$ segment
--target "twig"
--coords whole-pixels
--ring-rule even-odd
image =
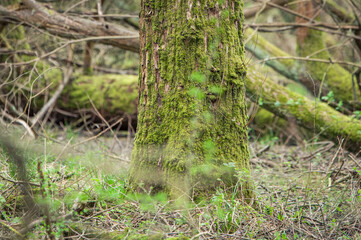
[[[31,128],[24,120],[17,118],[12,117],[11,115],[7,113],[3,110],[1,112],[3,116],[4,116],[10,120],[10,121],[19,123],[19,124],[23,125],[23,126],[27,131],[32,138],[35,139],[36,137],[36,133]]]
[[[351,175],[348,175],[336,181],[331,185],[327,187],[328,189],[333,187],[340,183],[341,183],[351,178]]]
[[[120,123],[123,119],[124,118],[120,118],[119,120],[111,125],[107,128],[96,135],[87,139],[84,140],[76,144],[72,145],[72,147],[74,147],[78,146],[87,142],[95,139],[102,135],[102,134],[106,132],[116,125],[116,124]]]
[[[320,28],[325,28],[333,30],[342,30],[340,29],[347,30],[359,30],[359,26],[355,25],[349,25],[341,26],[328,24],[320,22],[310,23],[299,23],[295,22],[291,23],[284,23],[280,22],[282,23],[253,23],[245,24],[245,26],[256,28],[265,27],[269,28],[296,27],[301,27],[316,28],[316,27]]]
[[[0,220],[0,223],[12,231],[22,239],[25,237],[25,236],[18,231],[12,227],[6,224],[4,221]]]
[[[318,149],[314,152],[307,156],[301,158],[306,161],[307,161],[311,159],[316,155],[320,153],[326,152],[327,151],[331,149],[334,145],[334,143],[330,141],[328,142],[329,141],[325,142],[319,142],[318,144],[324,143],[329,143],[324,147],[322,147]]]
[[[121,19],[126,18],[139,18],[139,15],[131,14],[101,14],[103,15],[95,14],[88,14],[84,13],[78,14],[71,12],[69,12],[69,15],[74,15],[80,17],[93,17],[97,18],[101,17],[106,18],[110,17],[111,18],[119,18]],[[58,12],[61,13],[61,11]]]
[[[40,184],[36,183],[29,182],[25,181],[17,181],[6,178],[4,176],[0,175],[0,177],[4,180],[12,183],[17,185],[22,184],[28,184],[34,186],[40,187]]]
[[[258,157],[263,153],[269,150],[270,149],[270,145],[269,144],[263,148],[256,153],[257,158]]]
[[[100,119],[106,124],[109,129],[113,134],[114,138],[118,141],[119,144],[121,144],[118,138],[110,125],[100,113],[97,109],[90,97],[88,96],[90,102],[94,110]],[[122,117],[121,119],[116,122],[119,122],[123,120],[123,119]],[[113,126],[115,126],[114,124]],[[129,125],[129,122],[128,123]]]
[[[47,235],[50,240],[55,240],[55,237],[52,230],[51,217],[48,204],[46,202],[43,207],[43,209],[45,217],[45,226]],[[47,192],[46,194],[44,183],[45,185],[45,180],[44,175],[42,169],[42,164],[41,160],[39,160],[37,166],[37,170],[39,175],[40,183],[40,190],[43,202],[44,201],[45,201],[47,197]],[[46,139],[44,139],[44,144],[46,147]],[[45,151],[44,156],[46,156],[46,148],[45,146]]]
[[[329,173],[330,170],[335,161],[335,160],[339,153],[342,147],[342,144],[344,140],[343,138],[339,144],[339,146],[336,152],[329,165],[327,169],[326,173]]]
[[[96,216],[109,211],[114,209],[118,207],[119,206],[113,206],[115,207],[108,208],[106,209],[93,214],[93,215],[86,218],[83,220],[86,221],[92,219],[92,218],[96,217]]]
[[[361,166],[356,160],[355,156],[353,154],[349,154],[349,156],[351,159],[360,169],[361,171]]]
[[[51,98],[32,119],[32,126],[30,127],[34,127],[37,122],[41,119],[48,110],[50,108],[54,105],[61,94],[65,87],[68,83],[72,74],[72,67],[70,67],[64,72],[64,76],[63,80],[58,87],[54,94]]]
[[[93,66],[92,68],[96,71],[101,72],[114,74],[127,75],[137,75],[137,72],[132,70],[122,70],[118,69],[108,68],[97,66]],[[71,60],[70,61],[67,59],[55,57],[50,57],[47,59],[54,60],[69,63],[78,67],[83,67],[85,63],[77,61],[76,62]]]
[[[272,2],[274,4],[283,5],[287,3],[289,1],[287,0],[271,0],[271,1],[264,3],[258,3],[251,7],[244,10],[244,14],[245,18],[249,18],[253,17],[260,12],[260,11],[265,10],[270,8],[270,6],[267,6],[269,2]]]
[[[73,216],[73,212],[70,213],[65,215],[59,216],[57,217],[52,219],[51,222],[53,222],[53,223],[58,221],[62,219],[66,220]],[[44,222],[44,219],[42,218],[34,220],[30,224],[29,222],[28,229],[31,229],[35,227],[35,226]],[[25,232],[25,229],[23,229],[19,232]]]
[[[361,64],[345,61],[331,60],[332,61],[328,60],[315,58],[304,57],[290,56],[281,56],[279,57],[272,57],[255,62],[258,63],[256,64],[262,63],[267,61],[283,59],[289,59],[305,61],[317,62],[333,64],[347,65],[356,67],[361,68]]]

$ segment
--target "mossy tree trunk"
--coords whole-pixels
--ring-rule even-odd
[[[199,192],[217,186],[220,178],[226,185],[234,183],[234,173],[227,166],[235,165],[237,169],[249,170],[249,155],[247,141],[247,125],[245,101],[245,80],[246,72],[242,31],[243,17],[243,1],[234,0],[220,1],[211,0],[203,1],[145,1],[141,2],[140,24],[141,72],[139,76],[139,85],[138,128],[132,158],[132,164],[130,173],[131,181],[137,187],[140,183],[145,189],[166,190],[173,196],[180,194],[188,194],[191,189]],[[246,186],[243,190],[243,196],[249,197],[251,192]]]

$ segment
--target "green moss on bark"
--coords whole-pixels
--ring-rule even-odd
[[[243,1],[231,1],[219,4],[215,1],[169,1],[165,2],[151,1],[142,1],[140,26],[141,58],[141,71],[139,79],[140,90],[138,124],[138,130],[132,157],[131,181],[136,184],[144,183],[146,189],[152,187],[169,190],[171,194],[180,193],[186,194],[193,187],[197,190],[216,186],[218,177],[228,179],[227,170],[220,170],[224,163],[235,162],[239,169],[248,169],[248,157],[246,115],[244,99],[244,82],[245,72],[242,27],[243,20],[242,13]],[[212,180],[203,182],[197,169],[205,163],[215,175]]]

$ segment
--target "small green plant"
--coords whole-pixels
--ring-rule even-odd
[[[335,105],[336,109],[336,110],[341,111],[343,106],[343,102],[342,100],[338,102],[336,101],[333,91],[330,91],[326,96],[322,96],[321,98],[322,100],[327,102],[329,104],[333,103],[331,104]]]
[[[273,239],[278,240],[287,240],[290,238],[288,238],[286,233],[284,232],[280,233],[282,232],[275,232],[275,238]]]
[[[330,91],[326,96],[322,96],[321,99],[329,103],[334,102],[335,102],[334,94],[333,91]]]
[[[353,117],[357,119],[361,119],[361,111],[355,111],[353,112],[354,116]]]

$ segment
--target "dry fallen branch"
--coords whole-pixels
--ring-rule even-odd
[[[92,40],[97,40],[101,43],[107,44],[135,52],[139,52],[139,41],[137,32],[131,31],[113,23],[97,21],[61,14],[53,10],[48,9],[39,4],[34,1],[27,1],[27,7],[20,5],[16,9],[11,9],[0,6],[0,22],[11,22],[20,23],[46,30],[52,34],[62,37],[72,39],[76,39],[90,37],[99,37]],[[109,36],[104,38],[100,36]]]
[[[276,22],[272,23],[253,23],[245,24],[245,26],[247,26],[255,28],[265,27],[270,28],[291,27],[303,27],[314,28],[319,27],[334,30],[358,30],[361,28],[357,25],[337,25],[329,24],[321,22],[307,23],[299,23],[295,22],[289,23],[283,23]],[[356,35],[355,38],[359,38]]]
[[[8,119],[12,122],[15,122],[22,125],[26,130],[30,136],[34,139],[35,139],[37,134],[32,130],[30,126],[23,120],[18,118],[16,118],[7,113],[3,110],[1,111],[1,115],[2,115]]]

